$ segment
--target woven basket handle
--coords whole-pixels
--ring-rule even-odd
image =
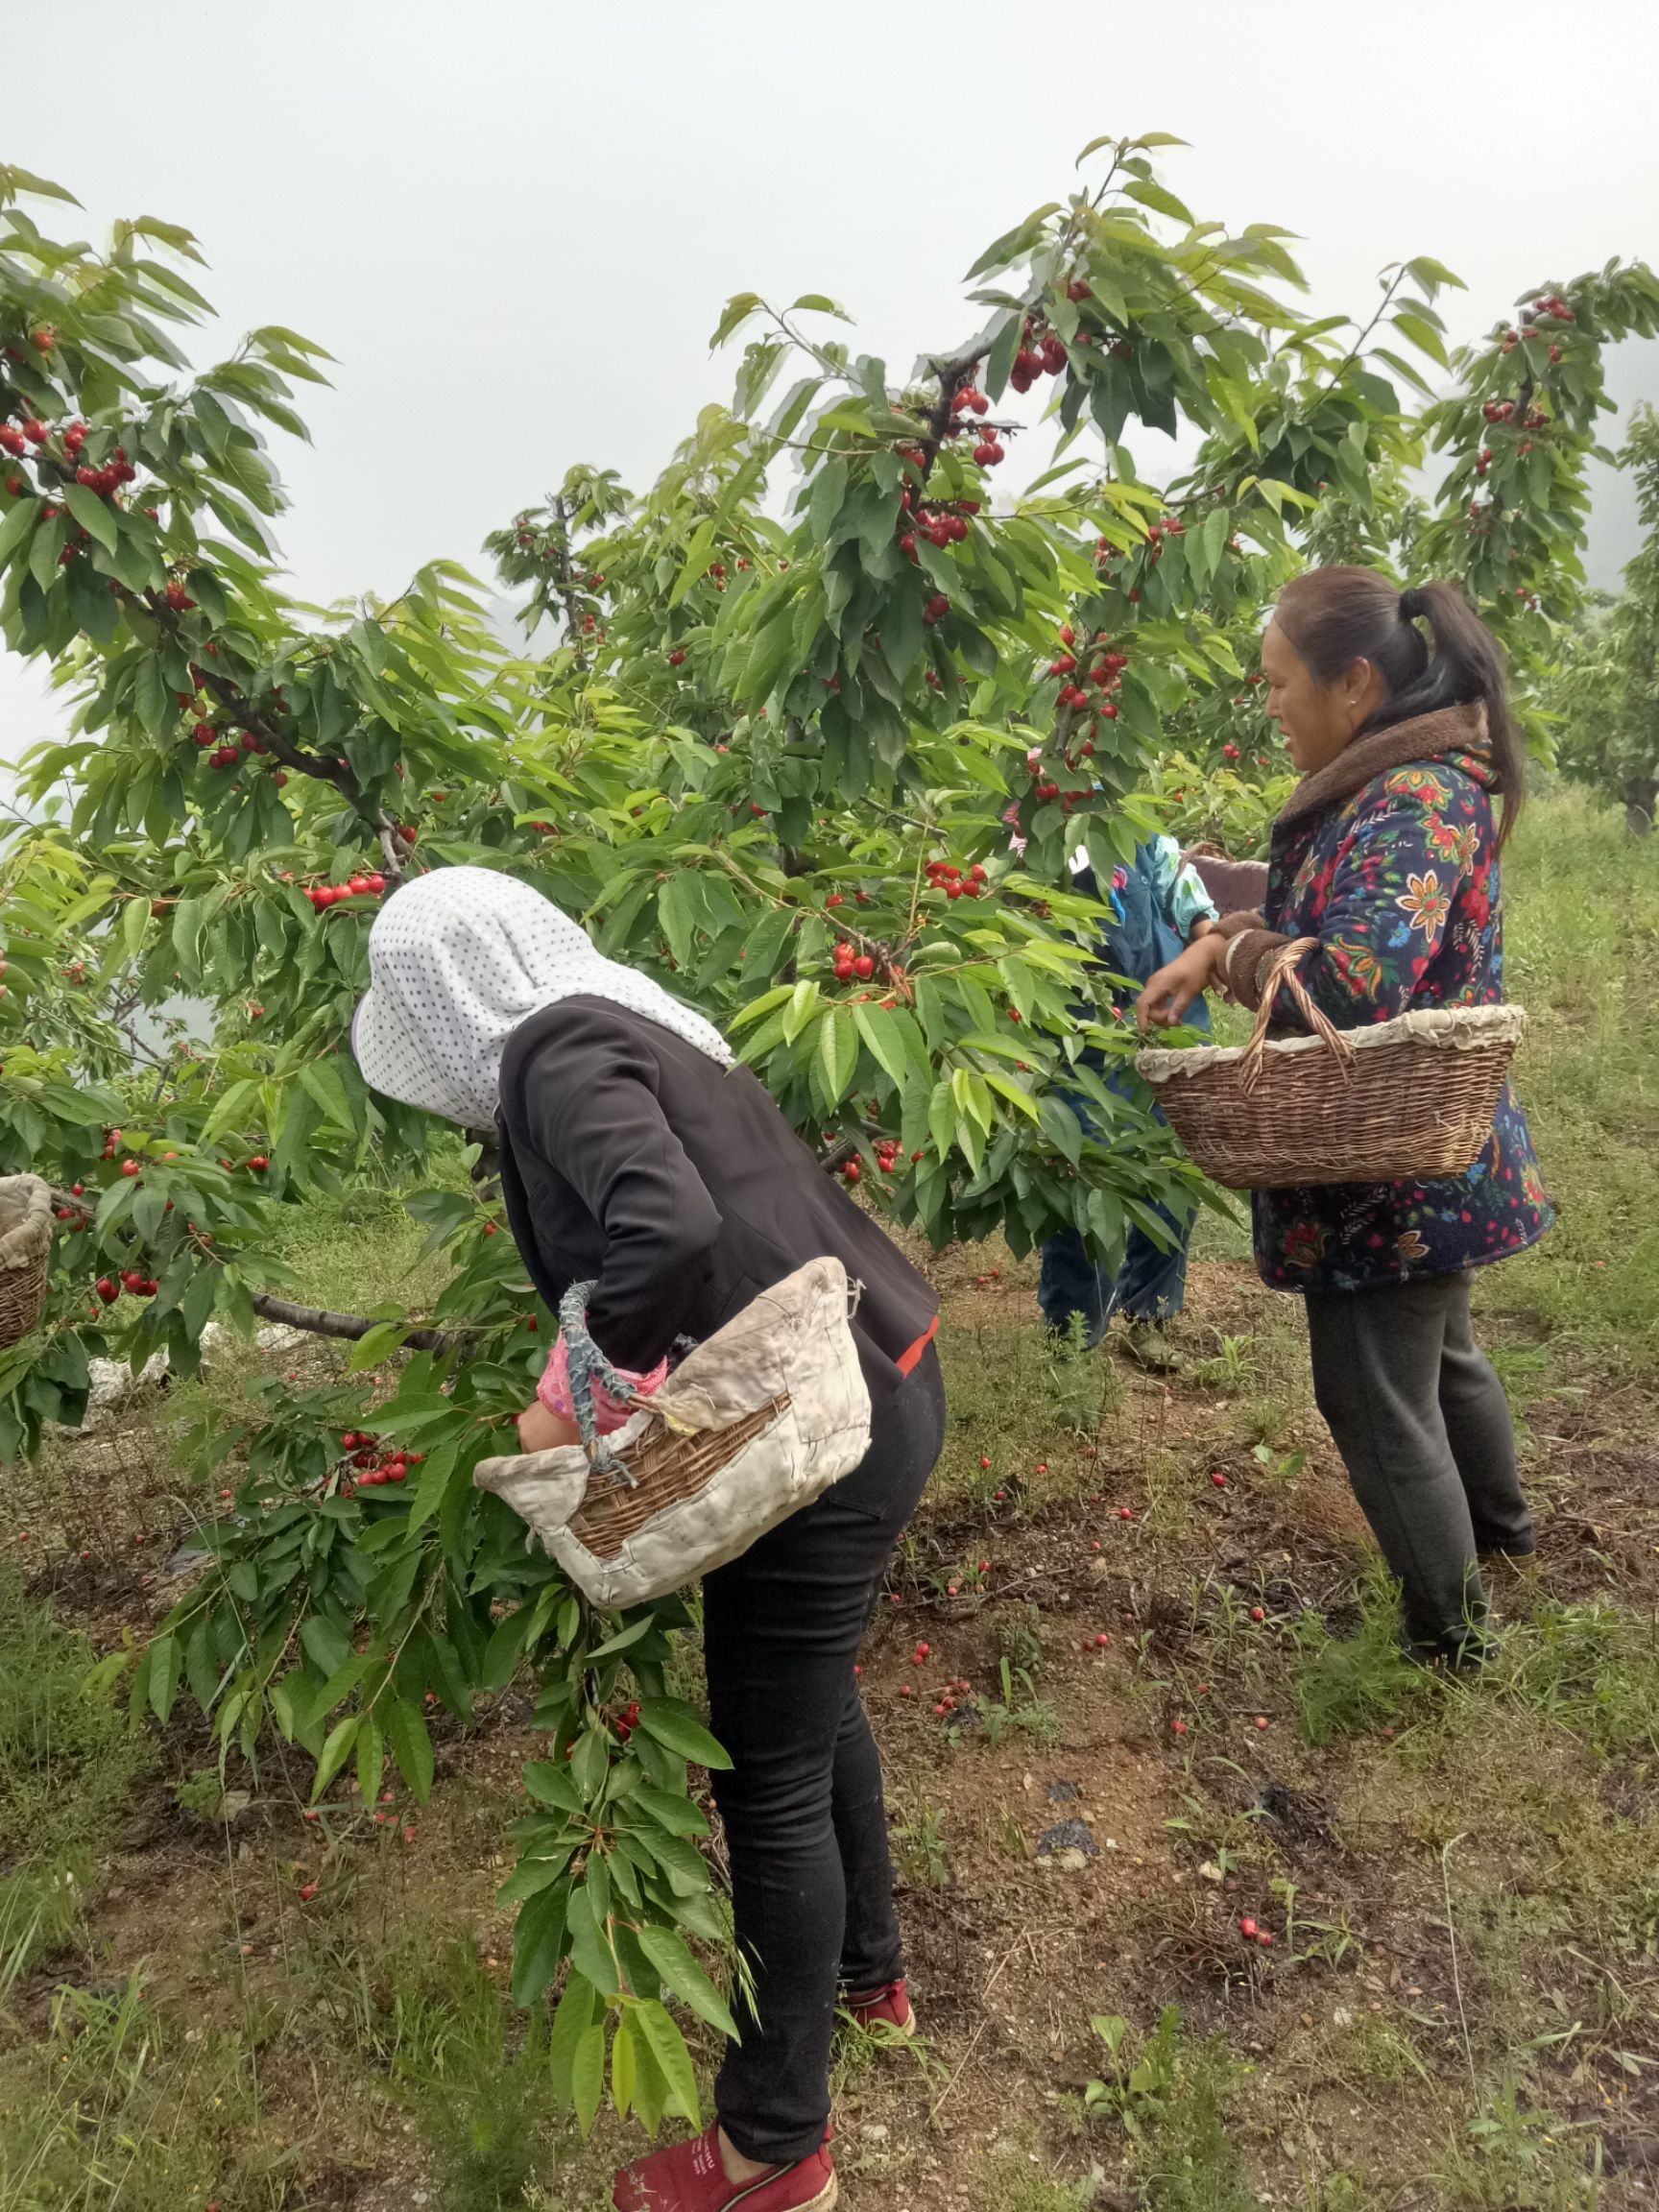
[[[1302,957],[1321,944],[1317,937],[1302,937],[1284,947],[1274,957],[1263,983],[1252,1034],[1239,1064],[1239,1086],[1247,1096],[1256,1090],[1262,1075],[1268,1031],[1280,990],[1286,987],[1310,1030],[1346,1069],[1353,1065],[1354,1047],[1315,1004],[1295,970]]]
[[[592,1471],[621,1478],[631,1487],[637,1486],[635,1478],[599,1431],[592,1392],[595,1382],[619,1401],[638,1409],[648,1405],[609,1361],[589,1334],[585,1322],[589,1299],[597,1286],[596,1280],[570,1286],[560,1304],[561,1332],[565,1340],[572,1401],[584,1448]]]

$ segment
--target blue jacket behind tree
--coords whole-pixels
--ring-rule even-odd
[[[1073,868],[1073,888],[1100,900],[1108,914],[1099,940],[1102,964],[1125,982],[1114,991],[1115,1001],[1125,1009],[1134,1002],[1140,987],[1186,948],[1195,920],[1218,915],[1196,869],[1184,862],[1173,838],[1163,836],[1140,844],[1130,866],[1118,868],[1104,892],[1088,865]],[[1082,1313],[1087,1343],[1099,1343],[1115,1311],[1134,1320],[1158,1322],[1182,1310],[1191,1215],[1180,1219],[1159,1209],[1174,1239],[1166,1250],[1137,1227],[1129,1230],[1122,1261],[1115,1276],[1100,1266],[1076,1230],[1061,1231],[1043,1247],[1038,1301],[1047,1327],[1064,1333],[1073,1311]],[[1114,1090],[1128,1091],[1129,1079],[1103,1065],[1103,1055],[1092,1061]],[[1189,1014],[1190,1026],[1208,1029],[1209,1011],[1200,999]]]

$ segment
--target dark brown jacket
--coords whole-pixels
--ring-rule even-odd
[[[588,1323],[598,1347],[619,1367],[647,1371],[682,1334],[704,1340],[757,1294],[813,1258],[835,1256],[864,1287],[854,1327],[874,1405],[890,1397],[902,1379],[901,1358],[929,1331],[938,1310],[934,1292],[878,1227],[817,1164],[750,1070],[728,1069],[654,1022],[601,998],[578,996],[528,1017],[507,1042],[500,1076],[503,1187],[510,1227],[537,1288],[554,1310],[571,1282],[596,1279]]]

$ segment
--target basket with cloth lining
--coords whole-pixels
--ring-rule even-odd
[[[1527,1023],[1524,1009],[1509,1004],[1422,1008],[1358,1030],[1338,1030],[1314,1003],[1294,969],[1320,941],[1310,936],[1285,947],[1266,973],[1251,1039],[1242,1048],[1142,1049],[1135,1064],[1194,1162],[1216,1182],[1235,1190],[1424,1180],[1464,1173],[1487,1142],[1507,1070]],[[1266,1035],[1281,990],[1288,992],[1310,1034],[1271,1039]]]
[[[25,1173],[0,1177],[0,1350],[18,1343],[35,1329],[44,1309],[47,1292],[52,1229],[50,1186],[36,1175]]]
[[[589,1336],[584,1317],[592,1284],[574,1286],[560,1306],[581,1444],[486,1459],[474,1472],[474,1483],[503,1498],[595,1604],[628,1606],[663,1595],[729,1561],[858,1464],[870,1446],[871,1407],[850,1323],[855,1296],[840,1261],[824,1257],[810,1262],[757,1296],[683,1359],[650,1398],[636,1397]],[[598,1435],[592,1394],[595,1382],[636,1409],[609,1438]]]

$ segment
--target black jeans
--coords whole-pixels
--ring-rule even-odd
[[[716,2084],[720,2123],[743,2155],[781,2166],[809,2155],[823,2141],[829,2115],[828,2067],[839,1989],[869,1990],[902,1974],[879,1762],[854,1677],[854,1661],[891,1555],[942,1450],[946,1405],[937,1356],[930,1348],[877,1423],[865,1460],[822,1496],[704,1581],[705,1640],[711,1724],[734,1765],[712,1778],[729,1847],[737,1939],[754,1974],[754,2018],[737,2009],[743,2041],[730,2047]]]
[[[1479,1643],[1485,1601],[1477,1560],[1478,1552],[1528,1553],[1534,1549],[1532,1525],[1517,1475],[1513,1425],[1502,1382],[1474,1339],[1470,1313],[1471,1277],[1463,1272],[1353,1292],[1310,1292],[1306,1299],[1316,1401],[1347,1467],[1353,1488],[1389,1566],[1404,1587],[1407,1630],[1413,1643],[1453,1657]]]

